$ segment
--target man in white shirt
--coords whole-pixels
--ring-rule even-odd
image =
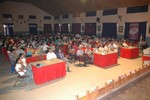
[[[78,57],[79,56],[81,56],[85,53],[84,52],[80,46],[76,53]]]
[[[47,60],[54,59],[52,58],[57,58],[56,54],[53,52],[52,51],[50,48],[49,51],[46,56]]]
[[[123,47],[128,47],[129,46],[124,39],[123,45],[122,43]]]

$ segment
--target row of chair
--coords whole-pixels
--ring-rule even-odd
[[[85,96],[81,97],[78,96],[80,95],[76,95],[76,100],[96,100],[99,96],[99,98],[108,94],[114,90],[115,90],[124,85],[130,82],[134,79],[138,78],[139,77],[143,74],[150,71],[150,66],[142,66],[142,68],[135,69],[133,72],[131,71],[127,74],[122,75],[118,77],[119,78],[115,81],[116,80],[110,80],[109,82],[105,82],[105,86],[101,88],[100,88],[97,86],[94,91],[90,92],[91,91],[87,91]]]

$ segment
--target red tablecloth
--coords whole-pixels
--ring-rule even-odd
[[[62,63],[58,63],[50,65],[45,66],[38,68],[34,66],[32,66],[33,75],[34,79],[34,82],[37,84],[41,84],[49,81],[52,80],[62,77],[66,75],[66,71],[65,62],[60,62]]]
[[[120,57],[127,58],[137,58],[139,55],[139,48],[121,48],[120,51]]]
[[[46,54],[43,54],[34,56],[30,57],[27,57],[26,60],[27,63],[38,61],[42,60],[46,60]]]
[[[115,64],[117,64],[118,58],[118,54],[116,53],[112,53],[104,55],[96,53],[94,53],[94,65],[101,67],[104,67],[109,66]]]
[[[142,61],[150,60],[150,54],[149,56],[147,55],[143,55],[142,57]]]

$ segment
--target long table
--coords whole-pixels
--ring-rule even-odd
[[[63,77],[66,75],[66,71],[65,62],[59,59],[54,59],[50,60],[46,60],[38,61],[30,63],[32,65],[32,69],[33,73],[34,81],[36,84],[41,84],[55,79]],[[37,66],[37,65],[41,65],[42,66]]]
[[[125,58],[131,59],[132,58],[137,58],[139,55],[139,48],[135,47],[131,47],[127,48],[123,47],[120,49],[120,57]]]
[[[117,64],[118,60],[118,56],[117,52],[113,52],[113,53],[104,54],[98,53],[94,53],[94,65],[101,67],[106,67],[112,65]]]

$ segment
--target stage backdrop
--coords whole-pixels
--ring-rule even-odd
[[[125,29],[124,38],[127,39],[135,41],[140,39],[141,34],[143,38],[145,41],[146,33],[146,26],[147,22],[128,22],[126,23],[125,24]]]
[[[138,40],[139,28],[139,23],[130,23],[129,32],[129,39],[132,40]]]

